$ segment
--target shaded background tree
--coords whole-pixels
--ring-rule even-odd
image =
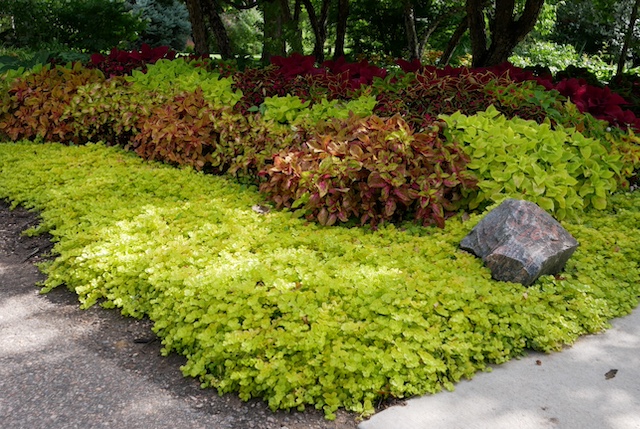
[[[599,55],[610,61],[618,61],[621,52],[632,14],[632,10],[636,7],[636,1],[598,0],[576,0],[571,2],[565,1],[559,2],[557,12],[557,23],[551,38],[555,42],[573,45],[579,53],[585,53],[591,55]],[[628,57],[624,60],[631,60],[635,66],[640,65],[640,28],[633,26],[628,49]]]
[[[189,13],[184,3],[177,0],[130,0],[131,9],[135,16],[139,17],[146,25],[145,29],[139,34],[137,39],[134,44],[137,47],[144,43],[154,46],[170,46],[176,50],[184,50],[187,42],[191,34],[191,25],[189,19]]]
[[[522,5],[518,5],[515,0],[495,0],[492,6],[487,6],[485,0],[467,0],[466,8],[473,59],[473,66],[478,67],[498,64],[506,61],[516,47],[534,27],[543,4],[545,0],[528,0]]]
[[[123,0],[79,0],[75,1],[53,0],[3,0],[2,11],[5,15],[10,16],[11,27],[2,30],[4,43],[12,46],[39,49],[43,48],[58,49],[62,46],[69,48],[93,52],[110,49],[115,46],[121,46],[136,39],[146,25],[139,18],[131,13],[129,5]]]
[[[631,19],[639,1],[596,0],[257,0],[4,0],[0,12],[0,33],[5,46],[49,49],[53,46],[64,46],[81,51],[107,50],[113,47],[138,47],[142,42],[154,45],[167,45],[182,51],[188,34],[193,42],[195,52],[199,54],[217,53],[224,58],[259,57],[266,63],[272,55],[285,55],[295,52],[314,55],[319,63],[328,57],[336,58],[345,54],[353,60],[361,55],[411,59],[416,58],[426,63],[452,64],[471,64],[478,66],[497,64],[511,58],[533,64],[537,62],[561,69],[578,62],[583,54],[596,58],[609,70],[615,62],[627,66],[640,64],[640,27]]]

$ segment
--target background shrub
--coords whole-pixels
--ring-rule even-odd
[[[144,43],[139,50],[134,50],[130,51],[113,48],[106,56],[97,52],[91,56],[90,61],[86,67],[100,69],[107,77],[129,75],[135,70],[146,71],[147,66],[156,62],[161,59],[171,59],[175,58],[176,52],[171,50],[168,46],[161,46],[153,48]]]
[[[102,0],[77,0],[73,1],[55,0],[3,0],[3,12],[13,16],[13,25],[9,31],[8,41],[11,46],[39,49],[54,45],[64,45],[69,49],[86,50],[96,52],[110,49],[115,46],[119,46],[135,39],[138,33],[145,25],[131,13],[123,0],[106,1]]]

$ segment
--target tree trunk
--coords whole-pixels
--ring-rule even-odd
[[[344,55],[344,46],[347,27],[347,23],[349,12],[349,0],[338,0],[338,16],[336,28],[336,39],[334,55],[334,60]]]
[[[203,16],[202,8],[199,0],[186,0],[186,3],[192,28],[192,34],[195,53],[199,55],[209,55],[209,50],[207,40],[207,32]]]
[[[321,63],[324,59],[324,47],[327,37],[327,21],[330,3],[330,0],[323,0],[321,7],[320,16],[317,15],[314,7],[310,0],[301,0],[307,12],[315,39],[314,49],[313,54],[318,62]]]
[[[627,31],[625,37],[622,49],[618,63],[617,67],[616,76],[621,76],[623,72],[627,54],[631,40],[633,35],[638,14],[638,10],[640,6],[640,0],[636,0],[632,10],[630,19]]]
[[[459,24],[451,38],[449,42],[438,63],[441,66],[445,66],[450,62],[454,52],[459,43],[463,36],[466,32],[468,28],[468,17],[465,15],[462,20]]]
[[[407,46],[409,53],[409,60],[419,59],[419,50],[418,41],[415,22],[415,12],[414,7],[411,0],[403,0],[403,10],[405,30],[406,35],[407,39]]]
[[[422,58],[423,55],[427,44],[432,34],[433,34],[440,24],[441,20],[439,19],[433,24],[432,24],[422,36],[419,43],[418,50],[418,58]]]
[[[523,12],[518,19],[514,19],[515,0],[496,0],[494,14],[489,23],[491,30],[491,39],[489,43],[486,32],[484,6],[484,0],[467,0],[467,11],[473,57],[473,66],[478,67],[495,65],[506,61],[517,45],[535,26],[544,0],[526,0]]]
[[[263,36],[263,48],[261,60],[264,64],[268,64],[272,56],[285,56],[285,40],[283,32],[283,27],[281,5],[280,0],[269,0],[262,3],[262,8],[264,25]]]
[[[467,25],[470,32],[470,37],[473,59],[474,66],[482,61],[486,57],[487,49],[487,40],[485,28],[485,21],[484,4],[483,0],[467,0]]]
[[[303,34],[302,29],[300,23],[300,19],[302,11],[302,5],[301,0],[296,0],[294,5],[294,9],[292,17],[292,22],[295,23],[294,28],[294,33],[292,41],[290,42],[293,50],[302,54],[304,53],[303,44],[302,40]]]
[[[226,59],[233,58],[233,49],[224,24],[218,12],[218,4],[217,0],[207,0],[203,8],[206,12],[208,16],[210,25],[217,47],[222,58]]]
[[[288,43],[292,51],[302,53],[303,49],[302,44],[302,34],[300,30],[299,22],[296,18],[296,15],[299,19],[299,13],[292,15],[290,9],[288,0],[279,0],[280,2],[279,8],[282,15],[281,22],[282,20],[283,34],[285,42],[285,51],[286,49],[286,43]],[[296,0],[295,8],[299,8],[299,2]]]

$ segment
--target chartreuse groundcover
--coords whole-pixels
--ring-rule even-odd
[[[448,220],[444,229],[389,225],[374,231],[365,228],[323,227],[302,220],[287,212],[254,213],[252,206],[263,202],[255,189],[217,177],[146,162],[119,149],[96,144],[79,147],[24,142],[0,144],[0,196],[40,212],[43,222],[32,233],[50,232],[55,240],[54,260],[43,267],[48,276],[43,291],[64,285],[77,293],[85,308],[97,303],[120,308],[125,315],[150,318],[167,354],[173,350],[187,357],[183,372],[222,392],[238,392],[241,398],[263,397],[273,409],[319,407],[330,419],[339,407],[369,415],[380,397],[404,397],[452,389],[456,381],[533,349],[551,351],[575,340],[578,336],[603,330],[611,318],[627,314],[637,305],[640,288],[640,192],[613,194],[605,210],[587,209],[562,223],[581,244],[561,275],[542,277],[533,287],[494,281],[479,259],[458,249],[458,243],[484,215],[461,215]]]

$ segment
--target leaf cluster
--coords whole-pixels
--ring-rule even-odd
[[[161,59],[152,64],[148,65],[146,71],[133,70],[130,77],[127,77],[127,81],[132,82],[135,89],[141,92],[172,94],[183,92],[195,92],[198,88],[202,90],[204,98],[218,107],[228,106],[233,107],[243,95],[240,91],[232,89],[233,79],[226,77],[222,77],[216,72],[209,72],[205,67],[201,67],[196,61],[180,58],[175,59]]]
[[[303,56],[299,54],[294,54],[289,57],[274,56],[271,66],[259,69],[251,68],[238,72],[234,76],[235,87],[241,90],[244,96],[239,106],[240,111],[244,113],[255,106],[260,106],[264,103],[266,98],[273,97],[297,96],[304,102],[316,103],[324,100],[347,100],[361,95],[362,88],[370,86],[376,78],[386,77],[387,71],[364,60],[356,63],[351,63],[342,58],[335,61],[326,61],[316,68],[314,56]]]
[[[265,121],[272,121],[281,124],[306,124],[309,128],[320,122],[335,119],[344,119],[348,118],[350,114],[360,117],[367,117],[372,115],[376,102],[375,96],[367,95],[362,95],[347,101],[337,100],[328,100],[324,98],[312,105],[309,101],[304,102],[297,96],[288,95],[284,97],[267,97],[259,108],[250,109],[250,111],[258,111],[262,114]]]
[[[132,138],[130,146],[142,159],[157,160],[180,166],[190,166],[198,170],[206,169],[213,172],[221,173],[227,170],[231,155],[226,149],[231,149],[227,143],[238,139],[240,131],[246,129],[246,120],[241,116],[232,112],[230,108],[219,108],[206,98],[202,89],[198,88],[193,92],[185,91],[166,99],[166,102],[152,107],[145,116],[139,117],[137,126],[138,131]]]
[[[630,127],[640,131],[640,118],[636,117],[632,110],[623,108],[628,102],[619,95],[611,91],[608,87],[602,88],[587,84],[583,79],[570,78],[559,82],[554,88],[568,98],[576,105],[581,112],[590,114],[599,119],[607,121],[610,125],[623,129]]]
[[[538,124],[533,121],[518,118],[508,119],[494,108],[490,108],[473,116],[466,116],[460,113],[439,117],[449,125],[450,137],[459,141],[472,160],[466,167],[477,174],[479,190],[470,201],[470,208],[484,207],[488,203],[500,201],[504,196],[523,198],[533,202],[561,219],[590,207],[602,210],[607,207],[607,197],[615,192],[623,178],[622,173],[623,164],[620,154],[607,148],[601,141],[585,137],[574,129],[557,126],[553,129],[549,123]]]
[[[463,67],[438,69],[432,66],[422,66],[417,60],[412,62],[399,61],[398,65],[407,73],[400,80],[393,76],[380,87],[384,90],[379,93],[379,113],[400,109],[419,126],[421,118],[426,115],[435,116],[431,111],[441,109],[436,114],[450,114],[458,110],[467,115],[484,110],[492,104],[499,108],[504,114],[510,117],[516,116],[538,120],[545,113],[555,117],[559,106],[551,107],[558,102],[557,93],[568,99],[584,114],[589,114],[598,119],[606,121],[612,126],[624,129],[628,127],[640,129],[640,123],[633,110],[627,109],[627,101],[607,87],[568,75],[558,74],[555,79],[550,73],[536,74],[532,71],[519,68],[507,63],[487,68],[470,69]],[[425,96],[436,101],[436,109],[425,106],[421,100]],[[432,85],[443,91],[439,98],[436,90],[432,94],[428,85]],[[526,97],[521,97],[519,86],[524,83]],[[544,95],[541,89],[531,85],[533,81],[550,93]],[[517,102],[519,98],[525,101],[522,113]],[[457,90],[460,96],[454,96]]]
[[[0,107],[0,134],[5,135],[12,140],[40,138],[49,141],[65,142],[74,141],[74,134],[71,125],[65,120],[64,113],[79,88],[90,83],[104,82],[104,76],[100,71],[87,69],[76,63],[69,67],[48,65],[14,80],[10,85]]]
[[[76,143],[81,144],[93,141],[102,141],[126,147],[130,145],[134,136],[138,134],[142,123],[149,117],[154,106],[160,105],[169,99],[168,95],[157,93],[150,93],[138,90],[122,76],[114,76],[106,81],[92,83],[79,87],[77,91],[63,115],[64,121],[69,124],[74,134]]]
[[[290,148],[276,155],[272,165],[262,172],[267,181],[260,186],[260,191],[270,196],[278,207],[298,209],[308,219],[318,220],[322,225],[332,225],[338,221],[343,223],[355,218],[362,224],[378,225],[388,221],[410,218],[426,225],[434,224],[444,228],[445,218],[449,217],[459,208],[463,190],[471,191],[476,183],[465,168],[468,159],[460,147],[451,141],[444,140],[437,123],[423,133],[414,133],[403,119],[397,115],[387,120],[373,116],[363,119],[352,115],[348,120],[334,120],[320,125],[302,146]]]
[[[417,129],[421,128],[441,114],[452,114],[459,111],[467,115],[472,115],[479,111],[485,110],[492,105],[498,105],[496,96],[492,91],[492,86],[508,86],[513,82],[508,76],[495,74],[489,71],[484,72],[465,69],[452,69],[450,74],[434,69],[425,68],[415,73],[410,73],[399,76],[392,76],[384,80],[377,80],[373,87],[373,92],[377,95],[378,103],[375,110],[376,114],[385,116],[390,114],[399,113]]]
[[[85,66],[100,70],[108,77],[129,75],[135,70],[145,71],[147,66],[156,62],[161,59],[171,59],[175,58],[176,52],[171,50],[168,46],[160,46],[153,48],[146,44],[143,44],[139,50],[124,50],[116,48],[112,48],[108,55],[97,53],[91,55],[90,62]]]

